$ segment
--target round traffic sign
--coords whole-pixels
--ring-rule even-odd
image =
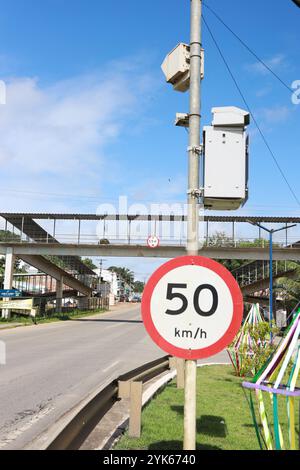
[[[160,242],[159,238],[156,236],[149,236],[147,240],[148,247],[154,249],[152,248],[157,248],[159,246]]]
[[[145,288],[142,300],[142,316],[146,330],[155,343],[166,352],[176,357],[187,359],[198,359],[210,357],[225,349],[233,340],[241,325],[243,314],[243,297],[238,284],[230,272],[222,265],[210,259],[197,256],[186,256],[171,260],[159,268],[151,277]]]

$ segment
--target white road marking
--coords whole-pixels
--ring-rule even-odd
[[[117,361],[115,362],[109,366],[105,369],[104,369],[101,371],[105,373],[107,372],[111,369],[115,367],[116,365],[120,364],[121,361]]]

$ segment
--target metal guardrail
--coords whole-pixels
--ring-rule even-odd
[[[57,234],[57,241],[55,244],[90,245],[118,245],[122,244],[147,246],[147,235],[141,236],[132,235],[128,237],[119,236],[111,233],[106,235],[102,238],[93,234],[82,234],[79,238],[73,233],[71,234]],[[214,237],[204,235],[200,241],[204,247],[221,247],[246,248],[249,243],[249,247],[268,248],[268,240],[256,237],[240,237],[236,236],[233,238],[229,236],[223,239],[214,239]],[[34,243],[48,245],[52,245],[53,241],[47,237],[35,237],[34,240],[28,237],[24,237],[6,236],[1,239],[0,243],[4,245],[15,244],[25,245]],[[160,243],[166,245],[185,246],[187,241],[186,236],[174,235],[174,236],[157,232],[157,236],[160,238]],[[293,237],[289,236],[288,241],[283,237],[276,239],[276,247],[281,248],[299,248],[299,236]]]
[[[270,278],[270,265],[269,261],[256,261],[254,262],[245,264],[234,270],[231,272],[241,287],[249,285]],[[280,275],[284,276],[285,273],[289,273],[294,270],[283,261],[273,261],[273,274],[276,276]]]
[[[139,381],[145,383],[164,372],[170,370],[170,359],[168,355],[162,358],[146,364],[115,379],[86,404],[83,407],[70,421],[58,435],[53,440],[47,447],[46,450],[76,450],[80,448],[83,443],[87,438],[99,422],[104,416],[118,400],[119,382],[135,382]]]

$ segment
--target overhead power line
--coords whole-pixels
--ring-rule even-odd
[[[240,95],[256,126],[260,135],[270,154],[275,164],[287,186],[290,192],[297,203],[300,207],[300,201],[288,180],[266,138],[246,99],[244,94],[241,89],[236,78],[217,41],[212,31],[203,16],[203,21],[222,59],[236,87]]]
[[[203,4],[223,25],[250,53],[251,54],[259,61],[259,63],[265,67],[283,86],[291,92],[294,93],[294,90],[286,83],[284,81],[273,69],[254,52],[238,35],[238,34],[233,31],[224,21],[217,12],[204,2]]]

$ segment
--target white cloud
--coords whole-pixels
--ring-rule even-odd
[[[266,96],[272,92],[272,88],[270,87],[264,87],[266,88],[262,88],[258,90],[255,94],[258,98],[262,98]]]
[[[133,200],[145,201],[154,203],[158,201],[160,202],[165,201],[175,202],[184,200],[184,197],[186,193],[186,175],[176,175],[169,178],[156,175],[156,178],[145,178],[137,184],[132,185],[129,192]]]
[[[274,124],[286,122],[290,116],[292,111],[289,107],[285,106],[278,106],[280,105],[260,110],[260,113],[265,121],[268,123],[270,123]]]
[[[274,71],[278,71],[280,69],[285,68],[287,67],[286,58],[284,54],[278,54],[268,59],[264,60],[265,64],[272,70]],[[269,72],[265,66],[260,62],[254,62],[256,63],[248,64],[246,65],[246,69],[251,72],[262,75],[265,75],[269,73]]]
[[[122,64],[111,64],[106,70],[62,81],[46,87],[36,78],[29,77],[12,79],[7,82],[7,104],[1,107],[0,118],[0,154],[1,176],[0,194],[2,210],[12,203],[12,193],[3,194],[3,188],[28,191],[32,191],[29,210],[41,209],[42,203],[38,201],[38,194],[34,202],[34,192],[57,193],[90,194],[99,194],[104,171],[109,172],[110,153],[108,144],[115,143],[126,130],[126,121],[139,121],[147,100],[148,95],[153,88],[153,78],[142,72],[136,64],[124,68]],[[24,201],[16,194],[13,204],[19,207],[9,207],[9,210],[20,210]],[[51,204],[45,204],[44,208],[50,211]],[[68,206],[67,198],[61,206]],[[135,79],[133,83],[132,77],[133,71]]]

